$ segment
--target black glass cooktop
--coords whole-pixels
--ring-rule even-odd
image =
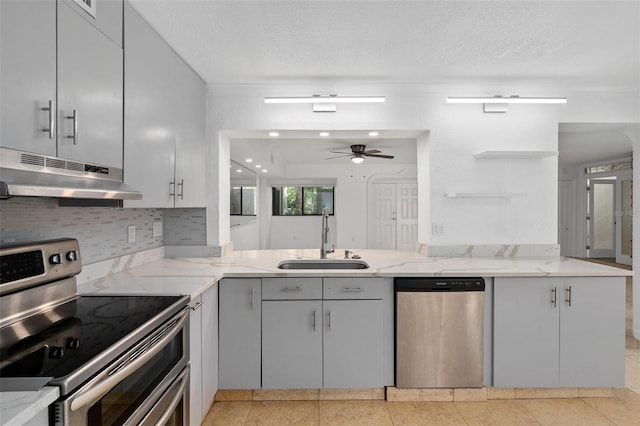
[[[52,377],[57,378],[66,376],[85,364],[180,300],[183,296],[88,296],[79,297],[58,307],[57,310],[66,313],[62,318],[58,315],[54,323],[23,339],[18,339],[8,347],[2,349],[0,353],[0,378],[17,377]],[[47,316],[54,316],[47,312],[31,318],[31,323],[47,323]],[[16,326],[17,333],[24,327]],[[12,340],[3,335],[3,340],[8,341]]]

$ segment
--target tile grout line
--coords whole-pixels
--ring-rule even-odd
[[[454,401],[451,401],[456,411],[462,419],[466,425],[469,425],[469,422],[462,413],[457,406],[455,399]],[[459,401],[457,402],[461,402],[463,401]]]

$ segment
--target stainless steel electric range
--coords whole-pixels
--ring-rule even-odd
[[[50,408],[50,423],[56,425],[100,425],[159,424],[188,425],[188,393],[189,371],[188,334],[189,296],[107,295],[77,295],[76,276],[81,270],[81,259],[78,241],[74,239],[62,239],[17,246],[0,248],[0,390],[36,390],[44,386],[59,386],[61,396]]]

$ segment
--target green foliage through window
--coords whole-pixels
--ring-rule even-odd
[[[330,215],[334,215],[334,187],[330,186],[313,187],[291,186],[272,187],[273,203],[273,216],[280,216],[322,215],[322,208],[327,208]]]

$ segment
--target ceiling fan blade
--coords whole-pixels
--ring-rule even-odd
[[[324,159],[326,160],[338,158],[348,157],[354,155],[350,153],[344,153],[346,154],[330,157]]]
[[[382,152],[379,150],[374,150],[376,149],[372,150],[365,151],[362,153],[366,155],[380,153]]]
[[[372,157],[388,159],[392,159],[395,157],[391,155],[372,154],[365,154],[367,153],[363,154],[368,157]]]
[[[352,155],[354,153],[350,152],[336,151],[330,151],[328,152],[335,153],[344,154],[348,155]]]

